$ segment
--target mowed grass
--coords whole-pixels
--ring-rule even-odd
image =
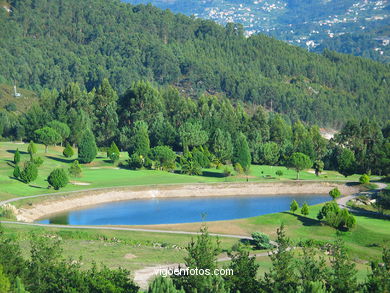
[[[83,174],[81,178],[72,178],[73,182],[60,191],[73,191],[97,188],[103,188],[123,186],[142,185],[198,183],[254,181],[267,181],[294,180],[296,177],[296,171],[280,166],[265,166],[253,165],[248,175],[237,175],[226,177],[223,176],[223,170],[214,168],[210,169],[204,169],[203,176],[192,176],[181,174],[178,170],[174,173],[152,170],[139,170],[135,171],[116,167],[107,159],[105,153],[98,153],[97,157],[92,163],[88,164],[82,165]],[[73,160],[77,159],[77,155],[69,159],[65,158],[62,154],[63,148],[58,146],[50,146],[48,153],[45,153],[45,149],[43,145],[37,144],[38,148],[37,156],[43,157],[44,163],[39,168],[39,174],[37,179],[30,184],[26,184],[16,179],[12,176],[14,166],[13,161],[14,153],[18,147],[21,154],[21,159],[20,166],[23,167],[24,162],[30,159],[29,155],[27,151],[28,144],[7,142],[0,142],[0,200],[2,200],[14,197],[50,193],[56,192],[52,189],[48,189],[47,177],[54,168],[69,168]],[[300,178],[304,180],[345,180],[345,177],[334,171],[325,171],[321,176],[317,177],[311,169],[306,172],[301,172]],[[121,162],[124,163],[128,158],[128,154],[124,152],[121,155]],[[348,181],[357,181],[359,175],[348,176]],[[284,174],[279,177],[275,175],[276,170],[281,170]]]

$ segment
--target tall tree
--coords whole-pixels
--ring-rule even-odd
[[[212,143],[212,147],[214,155],[215,155],[220,162],[224,163],[231,160],[233,155],[233,146],[231,136],[229,132],[222,131],[220,128],[217,128],[214,135]]]
[[[179,132],[181,143],[183,147],[184,152],[188,152],[190,147],[193,147],[200,146],[206,143],[208,139],[208,133],[202,129],[201,123],[197,122],[193,123],[189,122],[187,122],[180,126],[179,131]]]
[[[338,170],[343,176],[347,177],[354,174],[355,172],[356,166],[356,162],[354,154],[350,149],[345,148],[338,157],[337,160],[338,166]]]
[[[251,161],[251,157],[250,150],[248,145],[247,140],[244,134],[240,133],[237,137],[235,142],[234,151],[234,155],[233,159],[234,163],[239,163],[246,172],[250,169]]]
[[[35,134],[37,138],[37,141],[45,145],[45,153],[47,153],[49,144],[50,145],[53,145],[60,142],[62,138],[58,132],[52,128],[47,126],[45,127],[44,127],[35,131]]]
[[[297,180],[299,179],[299,175],[302,170],[307,169],[311,167],[313,163],[312,162],[308,156],[302,153],[294,153],[291,157],[289,163],[289,167],[290,167],[296,170],[297,176]]]
[[[130,157],[134,154],[141,155],[144,159],[148,156],[150,149],[150,142],[148,132],[148,126],[146,122],[142,121],[138,121],[136,122],[135,122],[134,126],[131,131],[131,135],[129,144],[129,148],[127,150]]]
[[[90,129],[86,129],[82,134],[80,142],[78,146],[78,160],[82,163],[89,163],[93,161],[96,157],[97,153],[97,148],[94,135]]]

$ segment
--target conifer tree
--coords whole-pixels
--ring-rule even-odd
[[[97,148],[94,136],[91,131],[91,130],[88,129],[84,131],[79,144],[78,149],[78,160],[82,163],[86,164],[91,162],[96,158],[97,152]]]

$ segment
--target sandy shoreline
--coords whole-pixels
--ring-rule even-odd
[[[57,196],[24,208],[18,208],[16,217],[18,221],[31,222],[49,215],[71,210],[99,204],[137,199],[164,198],[174,197],[229,196],[262,195],[295,194],[326,194],[333,188],[337,186],[344,195],[349,195],[357,192],[358,188],[341,183],[327,182],[271,182],[267,183],[227,183],[205,184],[195,184],[154,186],[132,187],[108,190],[100,190],[86,191],[75,194]]]

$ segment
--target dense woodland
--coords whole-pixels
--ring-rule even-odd
[[[294,121],[300,120],[325,126],[339,127],[351,118],[375,117],[382,126],[388,117],[389,103],[389,66],[368,60],[326,51],[321,55],[309,53],[304,50],[262,35],[245,38],[241,25],[229,24],[225,27],[212,22],[160,10],[150,5],[133,6],[116,0],[67,0],[9,0],[11,12],[0,9],[0,55],[2,59],[0,66],[0,82],[11,83],[15,80],[19,86],[37,90],[65,88],[70,82],[78,82],[81,88],[89,91],[99,86],[104,78],[108,78],[114,89],[122,96],[134,81],[145,80],[161,85],[173,84],[196,98],[204,92],[223,94],[232,99],[264,107],[286,115]]]

